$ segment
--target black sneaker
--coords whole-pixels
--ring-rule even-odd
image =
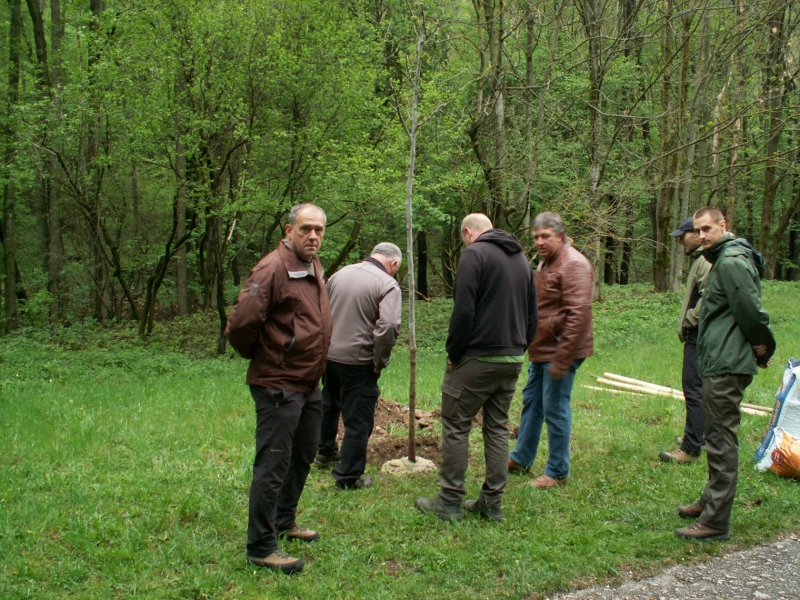
[[[439,518],[446,521],[460,521],[462,518],[461,510],[458,505],[449,503],[442,500],[438,496],[434,498],[418,497],[415,501],[415,505],[420,512],[427,513],[433,513]]]
[[[328,469],[333,467],[340,461],[341,457],[339,452],[337,452],[332,455],[326,455],[321,453],[317,453],[314,462],[314,467],[321,469]]]
[[[500,521],[503,519],[501,509],[498,507],[491,507],[487,506],[484,499],[482,498],[476,500],[467,500],[464,504],[464,509],[468,512],[473,513],[477,513],[482,517],[489,520]]]
[[[335,486],[337,490],[344,490],[363,489],[371,487],[374,483],[374,478],[367,476],[361,476],[355,482],[347,483],[337,482]]]

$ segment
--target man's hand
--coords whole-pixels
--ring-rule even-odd
[[[448,371],[451,371],[454,367],[454,363],[448,358],[447,360],[446,367]]]
[[[772,357],[765,363],[758,360],[758,358],[764,356],[767,352],[767,346],[762,344],[763,345],[753,345],[752,348],[757,358],[757,365],[760,368],[765,369],[769,367],[772,361]]]
[[[568,371],[557,366],[553,363],[550,363],[549,367],[549,371],[552,378],[557,380],[563,378]]]

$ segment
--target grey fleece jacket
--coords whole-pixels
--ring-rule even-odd
[[[347,266],[330,277],[327,283],[333,323],[333,332],[327,360],[349,365],[373,363],[375,370],[380,371],[389,364],[391,352],[396,342],[401,322],[402,296],[398,283],[381,266],[369,259],[360,263]]]

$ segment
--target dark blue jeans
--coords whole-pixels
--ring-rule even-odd
[[[694,342],[687,341],[684,346],[682,377],[682,384],[686,407],[686,418],[682,444],[680,448],[688,454],[696,456],[700,454],[704,439],[704,422],[703,403],[702,380],[698,371],[696,336]]]
[[[543,425],[547,424],[549,456],[544,473],[556,479],[564,479],[569,476],[570,468],[571,409],[570,402],[572,388],[577,369],[583,363],[583,359],[575,360],[563,378],[553,380],[549,370],[550,363],[530,363],[528,380],[522,392],[523,402],[517,444],[510,456],[516,463],[525,466],[531,466],[536,458]]]
[[[309,394],[250,385],[251,393],[255,403],[257,423],[256,428],[256,450],[250,496],[247,553],[249,557],[262,558],[267,557],[278,548],[276,537],[277,531],[288,530],[296,525],[295,518],[298,502],[303,490],[318,443],[322,410],[322,399],[319,387]]]
[[[319,449],[320,454],[331,456],[337,451],[336,437],[340,414],[345,428],[340,454],[342,458],[333,471],[333,476],[340,487],[354,486],[365,470],[367,445],[374,426],[374,414],[380,390],[377,384],[378,376],[374,371],[373,363],[365,364],[351,365],[328,361],[323,382],[323,411]]]

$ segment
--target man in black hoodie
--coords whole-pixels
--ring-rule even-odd
[[[483,431],[486,474],[479,499],[464,502],[464,509],[492,520],[501,520],[501,500],[508,474],[508,411],[522,366],[524,353],[535,337],[537,325],[537,304],[533,272],[515,236],[503,230],[494,229],[487,215],[475,213],[467,216],[461,224],[461,237],[466,247],[460,256],[453,292],[454,303],[446,345],[447,364],[442,387],[442,463],[439,476],[441,493],[435,498],[417,498],[416,505],[420,511],[433,513],[443,520],[461,520],[461,503],[466,495],[464,484],[469,452],[469,435],[473,418],[483,408]]]

